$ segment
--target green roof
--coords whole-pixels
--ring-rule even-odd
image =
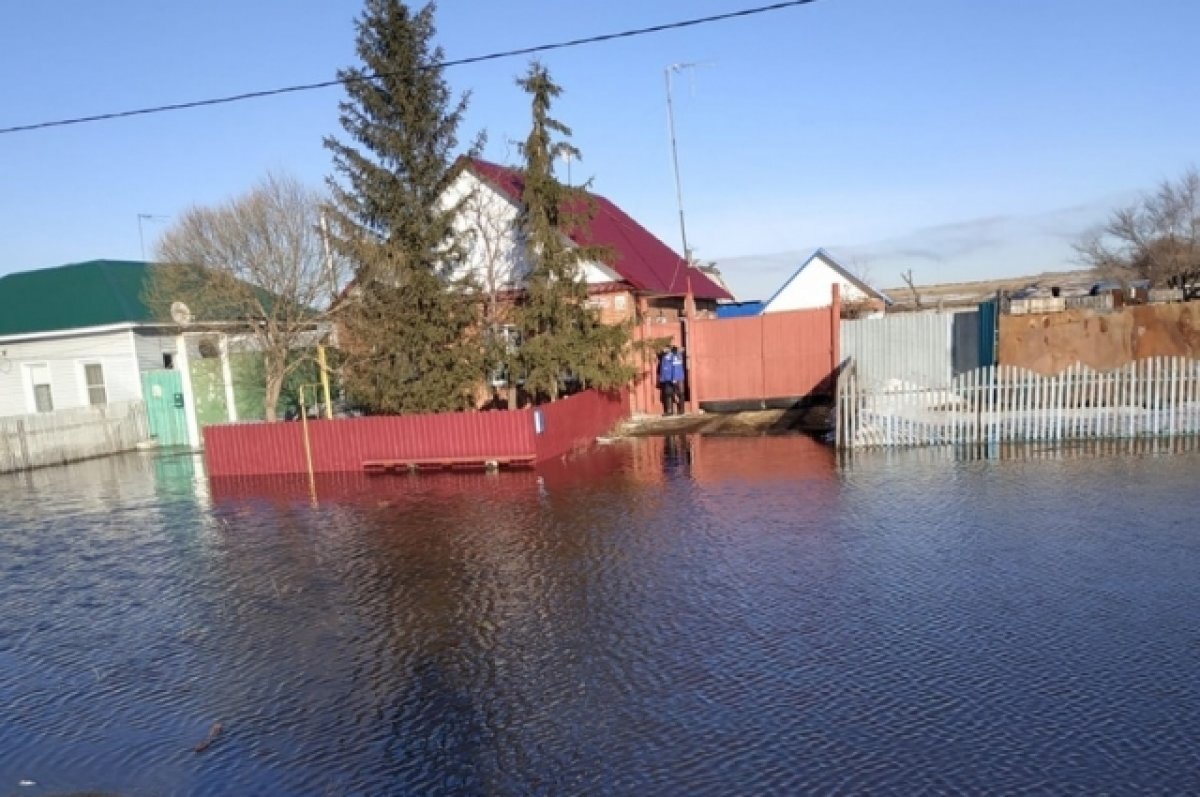
[[[141,299],[152,264],[135,261],[96,260],[33,271],[11,274],[0,278],[0,336],[17,335],[126,323],[150,323],[156,320],[152,311]]]

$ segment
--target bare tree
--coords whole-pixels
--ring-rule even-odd
[[[505,298],[519,286],[520,271],[519,254],[514,244],[517,229],[515,214],[507,213],[508,205],[489,191],[475,190],[460,204],[461,224],[465,225],[464,236],[466,247],[465,260],[476,268],[472,275],[483,298],[483,323],[486,328],[493,329],[505,323]]]
[[[1124,281],[1132,277],[1148,279],[1153,287],[1169,287],[1193,290],[1200,277],[1200,171],[1193,167],[1175,181],[1164,180],[1153,193],[1145,194],[1133,204],[1114,211],[1105,225],[1087,236],[1075,246],[1082,262],[1111,278]]]
[[[911,268],[907,272],[902,272],[900,276],[905,283],[912,295],[915,309],[919,310],[923,309],[923,302],[920,294],[915,285]]]
[[[527,269],[517,245],[519,231],[511,205],[491,191],[476,189],[459,204],[459,218],[456,224],[462,231],[461,239],[465,242],[464,258],[470,269],[470,289],[478,292],[482,306],[480,315],[484,338],[486,361],[498,368],[511,358],[515,341],[508,336],[512,303]],[[516,405],[516,387],[510,378],[505,402],[511,407]]]
[[[157,247],[158,263],[147,287],[147,302],[161,318],[171,318],[171,308],[183,302],[197,327],[220,329],[250,336],[263,358],[265,385],[264,413],[268,421],[276,420],[279,398],[288,375],[308,361],[331,298],[340,282],[337,263],[326,255],[319,229],[321,196],[294,178],[269,174],[247,193],[215,207],[191,207],[162,236]]]

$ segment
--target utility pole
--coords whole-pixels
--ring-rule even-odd
[[[695,64],[680,63],[668,66],[665,71],[666,95],[670,139],[681,236],[684,261],[690,265],[691,261],[686,230],[681,181],[678,158],[672,94],[672,78],[673,74],[684,69],[693,68]]]
[[[673,75],[684,70],[693,70],[702,64],[696,63],[677,63],[668,66],[665,71],[666,95],[670,140],[678,208],[683,260],[686,268],[687,286],[683,309],[685,317],[683,324],[684,346],[686,369],[689,374],[695,374],[693,348],[691,344],[691,338],[693,330],[692,322],[695,316],[695,302],[692,294],[691,279],[692,256],[687,237],[681,181],[678,156],[673,104]],[[699,410],[694,376],[690,379],[691,388],[688,400],[688,412],[693,413]],[[679,263],[676,264],[676,274],[672,275],[670,287],[674,289]]]
[[[140,213],[137,216],[141,259],[144,263],[146,259],[144,240],[143,221],[157,221],[164,220],[169,217],[154,214]]]

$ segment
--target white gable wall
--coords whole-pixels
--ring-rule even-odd
[[[127,329],[99,333],[26,341],[0,342],[0,416],[32,414],[36,411],[29,367],[46,365],[49,375],[54,409],[88,406],[89,402],[84,372],[84,364],[95,363],[101,364],[109,402],[141,399],[140,376],[132,333]]]
[[[764,312],[777,312],[802,309],[811,309],[830,306],[832,302],[832,285],[840,285],[840,295],[843,303],[865,300],[868,296],[829,264],[820,254],[812,258],[779,292],[764,309]]]
[[[467,245],[465,266],[453,274],[457,279],[470,274],[485,290],[501,292],[517,290],[525,285],[530,268],[526,250],[517,229],[519,210],[516,204],[465,169],[447,191],[442,200],[442,208],[450,208],[461,202],[461,210],[454,223],[455,230]],[[589,262],[582,265],[584,278],[588,285],[622,281],[618,274],[602,263]]]

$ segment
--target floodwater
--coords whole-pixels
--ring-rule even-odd
[[[865,454],[839,465],[831,451],[805,438],[670,439],[607,446],[570,466],[529,473],[322,480],[315,508],[302,481],[207,485],[193,457],[131,456],[0,478],[0,795],[30,797],[79,791],[125,795],[748,794],[1182,794],[1200,791],[1200,453],[1119,449],[1016,450],[969,459],[931,450]]]

